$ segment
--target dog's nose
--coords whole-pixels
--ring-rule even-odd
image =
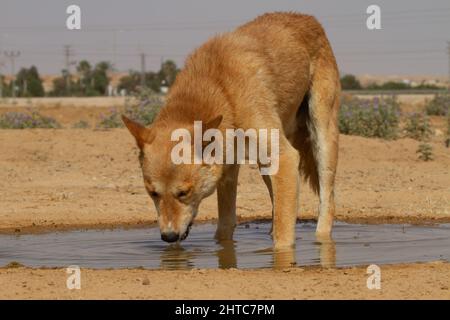
[[[166,232],[168,233],[163,233],[161,234],[161,238],[162,240],[170,243],[172,242],[176,242],[179,238],[179,234],[174,232]]]

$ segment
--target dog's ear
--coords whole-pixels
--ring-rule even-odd
[[[203,129],[203,133],[204,132],[209,129],[217,129],[221,123],[223,119],[223,116],[221,115],[218,116],[209,121],[205,124],[204,125],[202,129]]]
[[[130,132],[135,138],[138,146],[141,150],[143,148],[145,143],[150,144],[153,140],[155,137],[154,133],[152,132],[151,128],[147,128],[132,120],[123,115],[122,114],[122,119],[124,123]]]

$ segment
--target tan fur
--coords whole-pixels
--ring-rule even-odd
[[[183,233],[195,215],[201,200],[212,193],[217,187],[219,206],[219,222],[216,237],[220,239],[231,239],[235,223],[238,165],[173,165],[170,161],[170,150],[174,143],[170,141],[170,131],[179,128],[192,129],[194,120],[200,120],[222,130],[230,128],[280,129],[280,166],[277,174],[264,179],[273,199],[273,234],[275,247],[292,246],[295,242],[295,224],[298,208],[299,182],[299,172],[308,180],[321,199],[317,235],[322,237],[330,235],[334,211],[334,179],[337,162],[338,136],[337,118],[340,90],[338,69],[330,45],[322,28],[314,17],[293,13],[273,13],[263,15],[231,32],[212,38],[192,53],[169,92],[166,104],[151,127],[143,132],[128,120],[126,124],[135,137],[142,151],[142,167],[148,188],[159,188],[160,197],[155,202],[158,208],[162,233],[170,221],[176,232]],[[183,202],[176,199],[175,190],[186,184],[190,185],[190,198]]]

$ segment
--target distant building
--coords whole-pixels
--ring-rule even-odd
[[[161,85],[160,88],[161,93],[166,94],[168,93],[169,87],[168,88],[167,84],[165,80],[163,80]]]

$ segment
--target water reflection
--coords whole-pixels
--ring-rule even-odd
[[[201,260],[202,256],[208,258],[215,255],[217,259],[217,266],[222,269],[234,268],[238,268],[238,259],[236,250],[237,242],[232,241],[224,241],[216,243],[216,249],[208,253],[200,251],[189,250],[184,248],[180,245],[170,245],[160,253],[160,268],[165,269],[187,269],[196,267],[195,262]],[[296,259],[297,253],[303,249],[297,247],[278,250],[270,248],[255,251],[256,256],[261,255],[270,256],[270,266],[275,269],[282,269],[294,267],[298,264]],[[331,237],[326,239],[318,239],[315,243],[318,255],[318,261],[322,267],[329,268],[334,268],[336,265],[336,243]]]
[[[281,269],[288,268],[296,266],[297,262],[296,261],[296,252],[295,248],[286,248],[288,249],[275,250],[271,250],[272,252],[272,267],[275,269]]]
[[[316,245],[318,248],[320,263],[321,266],[325,268],[332,268],[336,267],[336,244],[332,237],[329,237],[325,238],[317,238],[316,241]]]
[[[221,241],[219,244],[221,248],[220,248],[216,251],[216,255],[218,259],[218,267],[223,269],[232,268],[237,268],[237,264],[236,249],[235,241],[231,240],[226,240],[228,241]]]
[[[160,259],[160,269],[189,269],[194,267],[194,262],[195,257],[194,253],[187,250],[180,246],[181,245],[175,244],[177,245],[170,245],[165,249],[161,252]]]

